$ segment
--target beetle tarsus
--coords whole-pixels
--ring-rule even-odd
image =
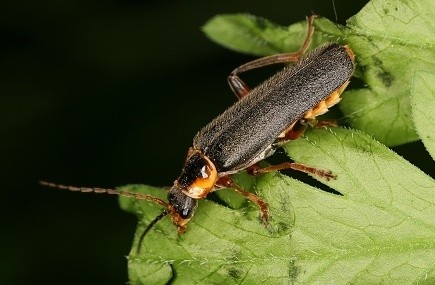
[[[323,178],[327,180],[328,181],[337,179],[337,176],[332,173],[331,171],[327,170],[316,169],[315,175]]]

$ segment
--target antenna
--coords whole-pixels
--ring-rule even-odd
[[[81,187],[59,184],[43,181],[39,181],[40,185],[58,189],[71,191],[78,192],[91,193],[104,194],[119,195],[138,199],[143,200],[147,200],[158,204],[168,209],[168,203],[158,198],[146,194],[138,193],[127,191],[108,188],[88,187]]]
[[[333,0],[332,0],[332,4],[334,12],[335,18],[335,22],[338,22],[338,17],[335,5],[335,1]]]
[[[145,236],[154,225],[160,220],[164,217],[170,213],[166,210],[165,210],[157,216],[145,229],[141,235],[139,239],[137,248],[136,253],[139,254],[141,249],[142,243]]]
[[[82,187],[72,186],[43,181],[39,181],[40,185],[58,189],[71,191],[78,192],[90,193],[105,194],[118,195],[144,200],[150,201],[160,205],[166,208],[163,212],[158,215],[145,229],[141,235],[139,239],[137,250],[137,254],[139,255],[143,240],[145,236],[149,231],[157,222],[170,213],[170,209],[169,204],[161,199],[145,194],[126,191],[108,188],[88,187]]]

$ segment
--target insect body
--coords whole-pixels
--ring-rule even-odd
[[[322,114],[339,101],[341,92],[345,89],[354,70],[354,56],[350,48],[335,43],[324,45],[302,59],[301,56],[308,48],[313,32],[313,16],[308,21],[308,35],[299,52],[267,57],[243,65],[233,71],[229,78],[230,86],[240,100],[199,131],[194,138],[193,145],[189,150],[182,172],[168,192],[168,202],[148,195],[112,190],[72,187],[48,183],[44,185],[78,191],[106,192],[130,196],[155,202],[165,207],[164,211],[149,225],[141,237],[140,242],[148,230],[161,218],[169,214],[174,224],[180,233],[185,231],[187,224],[194,214],[198,199],[204,198],[211,192],[223,187],[230,187],[259,206],[262,220],[266,223],[269,216],[267,204],[257,196],[244,190],[233,182],[231,175],[246,169],[254,173],[261,173],[277,170],[291,168],[330,179],[335,177],[329,171],[321,170],[301,164],[289,162],[259,169],[257,163],[273,154],[282,144],[300,136],[308,123],[315,121],[316,116]],[[295,66],[288,66],[252,90],[238,77],[239,73],[266,65],[282,62],[296,62]]]
[[[177,226],[181,229],[191,216],[196,205],[195,199],[205,198],[210,192],[231,182],[230,175],[250,167],[273,154],[278,147],[295,136],[295,126],[326,112],[328,108],[337,103],[340,99],[339,95],[346,86],[354,68],[353,55],[349,48],[336,44],[328,44],[316,50],[306,58],[302,60],[294,67],[287,67],[248,93],[232,106],[197,133],[194,139],[192,147],[189,152],[182,174],[175,182],[169,193],[169,200],[182,218]],[[293,168],[331,178],[329,173],[298,164],[287,164],[280,167],[273,166],[271,170],[286,168]],[[267,219],[267,213],[262,201],[241,189],[236,189],[241,193],[259,205],[262,210],[263,220]]]

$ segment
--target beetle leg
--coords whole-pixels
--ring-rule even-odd
[[[291,140],[294,140],[302,136],[302,135],[305,131],[308,125],[302,120],[300,120],[293,124],[287,129],[277,138],[276,143],[281,146],[282,145],[287,142]]]
[[[316,119],[308,119],[307,121],[306,119],[306,124],[313,128],[332,127],[338,127],[337,120],[333,119],[328,119],[320,120],[320,121]]]
[[[313,127],[311,128],[333,127],[337,127],[337,123],[336,120],[332,119],[318,121],[316,118],[312,118],[308,119],[301,119],[298,121],[288,129],[285,131],[278,137],[277,142],[280,146],[287,142],[291,140],[294,140],[302,136],[308,126]]]
[[[242,195],[249,200],[254,203],[259,207],[260,211],[260,217],[263,223],[267,224],[269,217],[269,212],[267,203],[265,202],[260,198],[254,194],[245,190],[244,190],[231,179],[231,177],[227,176],[222,176],[216,183],[216,185],[220,187],[230,188]]]
[[[324,170],[298,163],[285,162],[281,164],[264,167],[259,167],[258,165],[254,165],[253,169],[249,169],[249,173],[256,175],[269,172],[283,170],[287,169],[291,169],[314,175],[322,178],[327,180],[336,179],[337,177],[329,170]]]
[[[250,89],[248,85],[238,76],[239,73],[269,65],[280,63],[294,63],[300,60],[300,59],[305,53],[309,46],[311,42],[314,31],[314,20],[316,16],[313,15],[306,18],[307,22],[307,34],[301,47],[297,52],[277,54],[260,58],[247,63],[240,66],[232,71],[228,78],[228,82],[232,90],[239,99],[249,94]]]
[[[237,97],[239,99],[243,98],[245,96],[249,93],[251,89],[249,87],[240,77],[235,74],[233,74],[234,72],[233,70],[233,72],[228,78],[228,85],[229,83],[231,89]]]

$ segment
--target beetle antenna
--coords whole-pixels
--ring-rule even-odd
[[[168,208],[168,204],[164,201],[158,198],[149,195],[127,191],[107,188],[87,187],[81,187],[58,184],[44,181],[39,181],[39,184],[45,186],[58,189],[64,190],[81,192],[88,193],[90,192],[100,194],[106,194],[119,195],[139,199],[143,200],[147,200],[158,204],[164,207]]]
[[[166,210],[165,210],[157,216],[145,229],[141,235],[139,239],[137,248],[136,253],[139,254],[141,249],[142,243],[144,239],[144,238],[151,228],[160,220],[164,217],[170,213]]]
[[[149,195],[127,191],[108,188],[86,187],[81,187],[59,184],[43,181],[39,181],[40,185],[58,189],[72,191],[88,193],[107,194],[119,195],[154,202],[168,209],[170,209],[168,203],[158,198]],[[165,210],[157,216],[145,229],[141,235],[138,242],[137,253],[139,254],[143,240],[145,236],[149,231],[157,222],[170,213],[169,210]]]
[[[377,100],[376,102],[371,103],[368,105],[364,107],[350,113],[337,119],[336,121],[341,121],[345,119],[349,118],[356,114],[360,113],[372,107],[377,104],[378,104]]]
[[[335,17],[335,18],[336,23],[338,20],[338,16],[335,4],[335,2],[336,1],[332,0],[332,4]]]

